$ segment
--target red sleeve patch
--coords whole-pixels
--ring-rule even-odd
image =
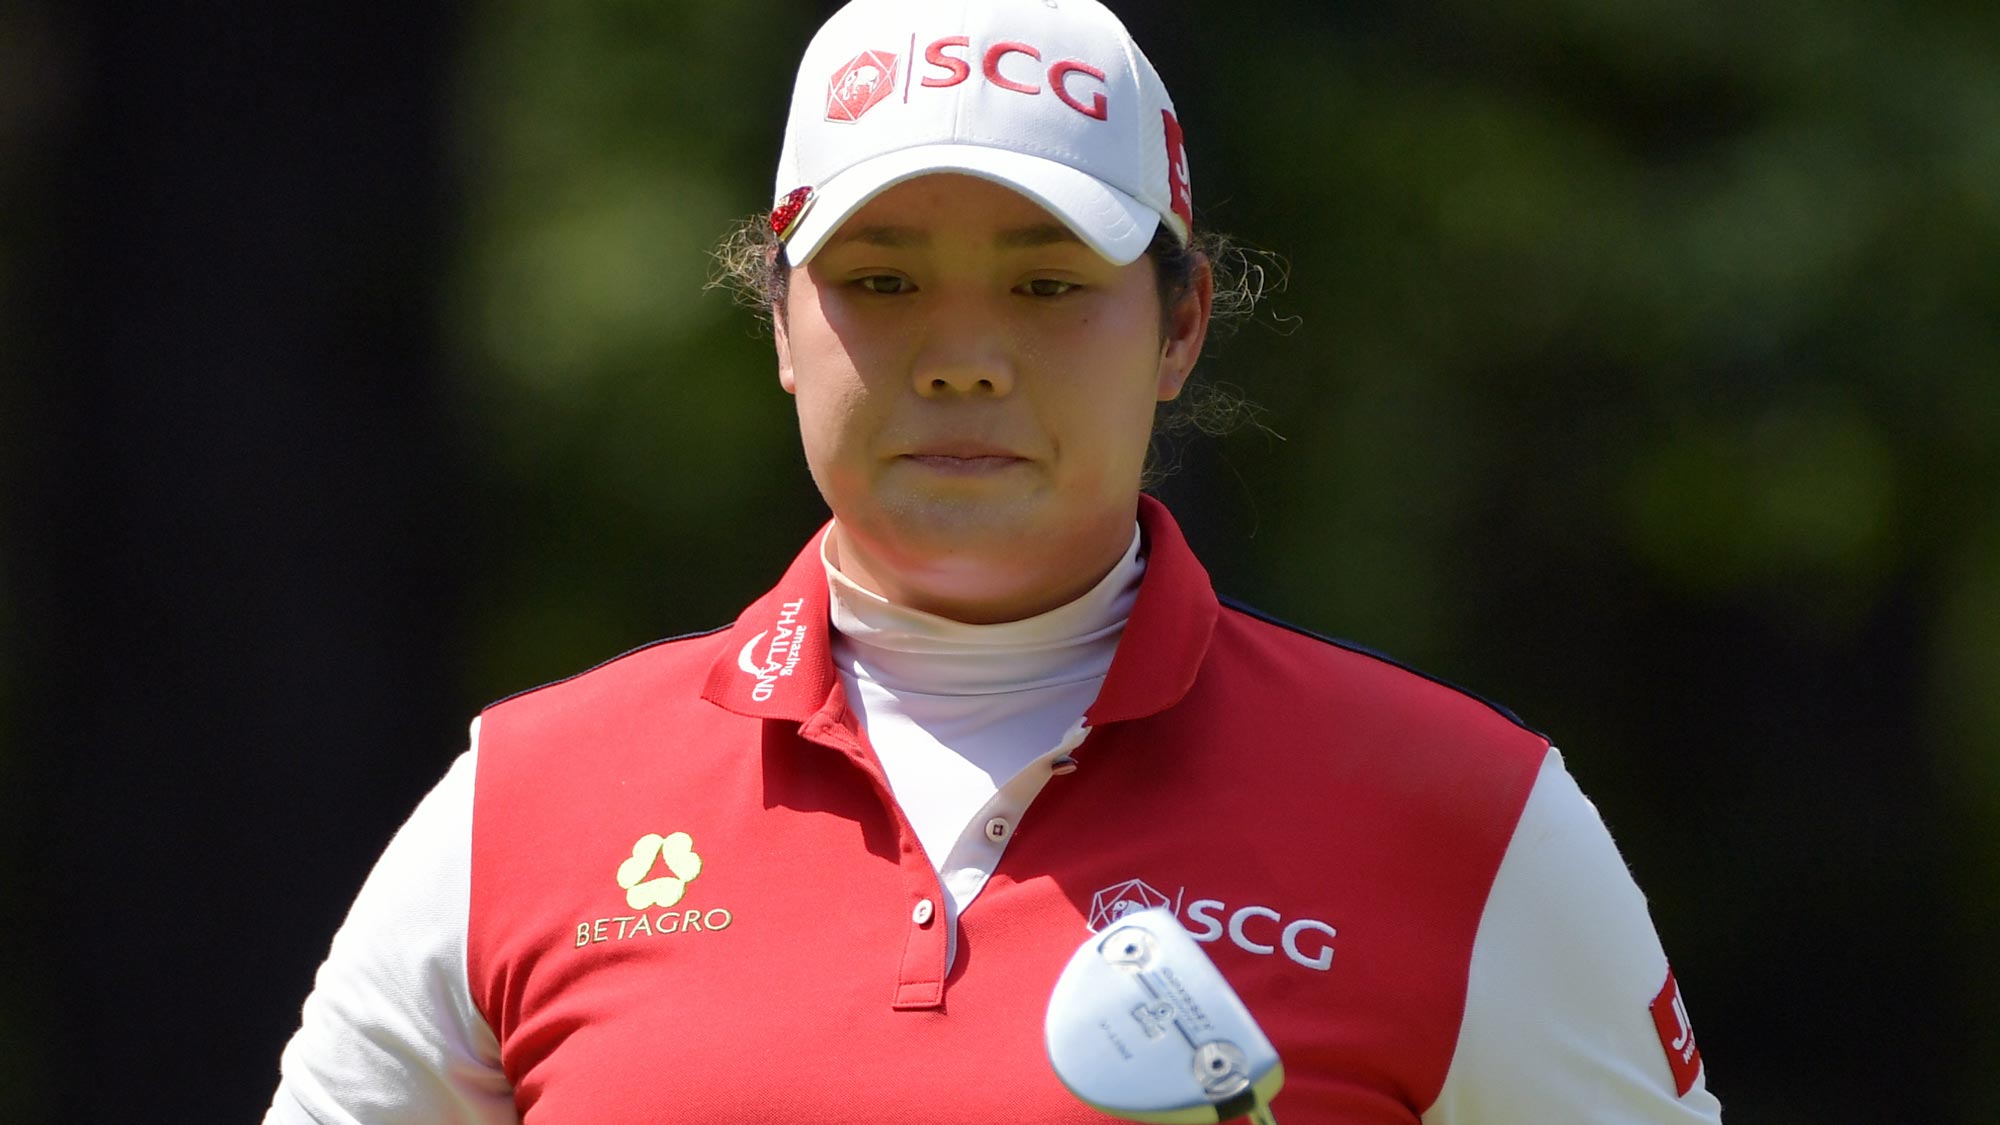
[[[1701,1070],[1702,1060],[1689,1017],[1676,980],[1670,966],[1666,979],[1660,991],[1650,1004],[1650,1011],[1674,1079],[1677,1096],[1685,1096],[1692,1088]]]

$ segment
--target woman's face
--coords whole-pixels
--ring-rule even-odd
[[[1095,254],[1047,211],[1008,188],[965,175],[936,174],[900,183],[855,212],[804,268],[793,271],[776,333],[781,383],[795,397],[806,461],[834,514],[836,562],[849,577],[900,604],[975,623],[1017,619],[1063,604],[1087,590],[1108,571],[1129,544],[1155,406],[1180,392],[1205,335],[1212,289],[1205,269],[1163,322],[1153,264],[1147,258],[1119,267]]]

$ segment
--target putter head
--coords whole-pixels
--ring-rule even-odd
[[[1283,1070],[1275,1049],[1212,961],[1166,907],[1130,912],[1084,942],[1061,973],[1050,999],[1045,1026],[1046,1047],[1055,1073],[1074,1095],[1098,1111],[1137,1121],[1167,1123],[1222,1122],[1260,1112],[1283,1083]]]

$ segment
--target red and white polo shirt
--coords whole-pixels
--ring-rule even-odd
[[[833,659],[827,574],[816,543],[729,629],[649,646],[578,677],[495,704],[475,726],[476,742],[391,844],[334,943],[286,1059],[270,1121],[1100,1121],[1059,1085],[1041,1052],[1042,1009],[1069,952],[1127,903],[1172,906],[1212,955],[1284,1057],[1288,1082],[1272,1107],[1285,1122],[1690,1122],[1719,1120],[1682,1001],[1639,895],[1602,824],[1545,740],[1489,705],[1390,663],[1221,604],[1164,508],[1143,500],[1144,576],[1101,687],[1077,727],[996,787],[1012,804],[962,912],[947,911],[948,895],[862,726]]]

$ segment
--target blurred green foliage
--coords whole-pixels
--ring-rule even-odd
[[[1582,0],[1339,6],[1272,0],[1249,5],[1125,4],[1123,13],[1166,77],[1186,123],[1201,218],[1286,255],[1294,278],[1265,321],[1226,343],[1206,366],[1264,405],[1282,443],[1251,431],[1218,444],[1168,488],[1224,589],[1311,626],[1358,638],[1507,698],[1570,745],[1632,748],[1624,770],[1642,779],[1646,731],[1675,690],[1637,633],[1662,621],[1719,619],[1754,605],[1759,629],[1804,649],[1859,650],[1887,618],[1912,617],[1921,705],[1889,752],[1938,777],[1938,825],[1964,893],[1936,908],[1971,968],[2000,919],[2000,489],[2000,20],[1993,5]],[[452,296],[452,352],[480,463],[487,577],[469,618],[469,696],[489,697],[574,671],[654,636],[720,624],[766,585],[820,518],[765,340],[724,294],[702,291],[707,249],[734,219],[767,206],[792,63],[826,8],[785,0],[706,5],[620,0],[505,0],[479,8],[464,60],[455,154],[470,195]],[[1765,1120],[1831,1120],[1804,1076],[1738,1079],[1738,1105]],[[1698,888],[1647,879],[1666,918],[1699,914]],[[1721,761],[1780,754],[1724,726]],[[1605,776],[1602,791],[1637,803],[1644,782]],[[1988,1029],[1964,1058],[1994,1058],[2000,1037]],[[1994,1104],[1968,1072],[1961,1104]]]
[[[1506,502],[1585,522],[1665,583],[1694,595],[1756,590],[1791,602],[1802,620],[1839,628],[1899,574],[1957,556],[1994,517],[1996,242],[2000,242],[2000,75],[1984,7],[1877,10],[1873,5],[1626,5],[1599,1],[1329,14],[1315,5],[1271,3],[1218,29],[1226,50],[1143,34],[1197,8],[1129,14],[1171,79],[1193,127],[1205,215],[1291,257],[1297,280],[1281,307],[1305,326],[1289,336],[1249,334],[1229,347],[1223,371],[1282,419],[1284,480],[1338,482],[1333,490],[1251,482],[1275,506],[1273,542],[1254,549],[1256,581],[1421,656],[1446,650],[1450,524],[1472,503]],[[817,22],[820,6],[771,0],[717,7],[605,1],[497,4],[480,11],[459,109],[462,167],[473,194],[455,299],[456,348],[485,453],[512,488],[495,511],[528,521],[541,560],[491,605],[499,634],[481,676],[528,676],[622,639],[633,588],[685,580],[682,570],[645,567],[622,584],[580,580],[675,541],[696,554],[720,550],[764,513],[803,520],[783,401],[749,319],[702,285],[708,247],[732,220],[765,204],[793,53]],[[1340,560],[1332,576],[1277,564],[1297,556]],[[704,596],[654,594],[639,604],[702,605]]]
[[[796,23],[796,5],[496,4],[477,19],[462,108],[465,180],[474,185],[453,322],[466,395],[496,491],[488,514],[505,555],[480,603],[477,690],[492,695],[585,666],[662,628],[689,629],[722,622],[713,607],[757,592],[773,559],[787,559],[810,516],[785,453],[797,440],[762,341],[725,295],[703,291],[710,245],[731,222],[761,207],[766,190],[755,175],[786,97],[744,29]]]

